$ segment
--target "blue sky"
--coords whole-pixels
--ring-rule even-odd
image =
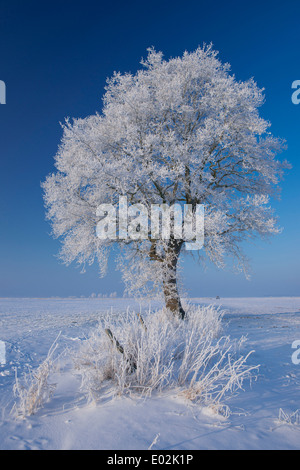
[[[180,55],[186,50],[191,51],[204,43],[212,42],[220,54],[221,60],[230,63],[237,78],[243,80],[254,77],[260,87],[265,87],[266,102],[261,111],[263,117],[271,121],[272,134],[287,139],[288,149],[284,155],[293,165],[282,184],[282,199],[273,203],[285,231],[268,244],[260,242],[245,247],[252,264],[252,278],[249,282],[242,276],[208,267],[206,273],[191,260],[184,263],[184,285],[191,296],[216,296],[300,295],[299,282],[299,236],[300,168],[299,163],[300,107],[291,103],[292,81],[300,79],[299,21],[300,15],[300,1],[220,1],[210,2],[199,0],[142,2],[138,1],[69,1],[4,0],[0,4],[0,79],[5,81],[7,89],[7,104],[0,107],[0,296],[67,296],[116,291],[122,295],[123,286],[112,260],[108,277],[99,280],[96,267],[92,267],[83,275],[75,266],[65,267],[55,258],[60,244],[49,236],[50,228],[45,219],[40,183],[53,168],[53,161],[61,136],[60,122],[66,117],[84,117],[101,110],[101,101],[106,79],[116,71],[136,71],[140,66],[140,59],[146,56],[146,49],[151,46],[163,52],[166,58]]]

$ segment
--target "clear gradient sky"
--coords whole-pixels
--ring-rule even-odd
[[[262,116],[272,122],[272,134],[287,139],[288,149],[282,157],[288,159],[293,165],[282,184],[282,200],[273,202],[285,231],[268,244],[260,242],[246,247],[246,252],[252,261],[252,279],[248,282],[243,276],[217,270],[210,266],[206,273],[191,260],[184,264],[184,285],[191,296],[229,296],[300,295],[299,282],[300,258],[299,241],[300,163],[300,105],[291,104],[292,82],[300,79],[300,0],[276,1],[205,1],[199,0],[147,1],[44,0],[0,0],[0,79],[5,81],[7,88],[7,104],[0,107],[0,296],[36,297],[89,295],[95,293],[123,292],[123,284],[112,260],[108,277],[99,280],[96,267],[92,267],[83,275],[77,267],[61,265],[55,256],[59,249],[59,242],[49,236],[50,228],[45,219],[40,183],[53,168],[53,161],[61,136],[60,122],[66,117],[84,117],[101,110],[101,100],[106,80],[114,71],[135,72],[140,66],[140,59],[146,56],[146,49],[151,46],[163,52],[166,58],[181,55],[185,50],[192,51],[204,42],[213,44],[220,53],[221,60],[230,63],[237,78],[243,80],[254,77],[260,87],[265,87],[266,103],[261,109]]]

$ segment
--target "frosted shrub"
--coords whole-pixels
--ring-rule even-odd
[[[218,412],[227,410],[225,402],[233,393],[242,388],[243,381],[251,376],[254,367],[246,366],[249,355],[239,356],[237,345],[227,337],[221,337],[223,312],[210,307],[196,307],[188,306],[186,321],[177,319],[165,309],[147,315],[143,318],[135,313],[127,311],[125,315],[116,319],[106,318],[83,344],[76,358],[76,367],[82,378],[82,388],[90,400],[96,400],[106,392],[118,394],[132,393],[136,392],[142,395],[150,395],[155,390],[176,389],[190,399],[215,408]]]
[[[229,408],[225,403],[237,390],[241,390],[245,379],[252,379],[252,371],[256,370],[257,366],[250,367],[245,364],[251,352],[244,356],[237,357],[229,337],[225,337],[213,344],[210,342],[203,342],[196,353],[192,354],[193,360],[191,366],[184,368],[185,373],[183,386],[186,387],[183,393],[187,398],[201,403],[207,405],[218,413],[224,414],[225,416],[229,414]]]
[[[113,324],[108,319],[103,321],[98,328],[84,344],[76,361],[76,365],[82,376],[82,387],[88,392],[89,398],[96,398],[97,394],[109,380],[113,381],[117,393],[121,394],[129,390],[135,390],[148,394],[154,389],[161,389],[168,384],[172,376],[174,347],[176,343],[176,336],[177,328],[175,324],[162,318],[164,312],[159,312],[153,316],[149,315],[145,323],[134,313],[129,312]],[[113,331],[118,341],[122,346],[124,353],[120,353],[114,342],[109,337],[106,332],[108,329]]]
[[[54,354],[58,345],[57,343],[58,337],[51,347],[46,358],[35,371],[30,371],[23,376],[21,382],[19,379],[16,372],[15,382],[13,390],[14,394],[17,399],[12,411],[15,416],[25,418],[26,416],[30,416],[36,413],[51,397],[55,390],[56,386],[57,385],[49,383],[49,376],[54,371],[55,363]]]

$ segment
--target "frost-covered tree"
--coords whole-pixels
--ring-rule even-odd
[[[150,286],[159,288],[164,294],[166,305],[175,315],[184,316],[177,285],[177,264],[181,252],[190,253],[185,248],[185,238],[177,239],[172,230],[169,239],[151,238],[151,232],[147,239],[98,239],[95,228],[100,218],[96,211],[100,204],[117,204],[120,196],[126,196],[129,204],[142,204],[150,209],[151,204],[190,204],[194,209],[199,203],[205,206],[205,241],[200,254],[222,268],[232,254],[240,268],[244,269],[245,259],[241,250],[241,241],[258,236],[264,237],[278,232],[277,222],[269,205],[269,197],[276,194],[280,177],[286,165],[275,158],[283,143],[269,133],[270,124],[260,117],[258,110],[264,100],[263,92],[252,79],[245,82],[237,81],[228,64],[222,64],[211,46],[204,46],[191,53],[185,52],[182,57],[164,60],[162,53],[149,48],[147,60],[142,61],[143,68],[136,73],[116,74],[108,81],[101,114],[65,122],[61,144],[55,158],[56,172],[48,176],[43,185],[47,216],[52,221],[53,235],[62,239],[61,259],[66,263],[76,261],[83,266],[98,261],[101,274],[105,274],[110,248],[117,244],[121,247],[120,263],[128,289],[136,289],[143,293]]]

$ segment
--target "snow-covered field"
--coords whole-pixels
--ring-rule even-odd
[[[258,380],[251,384],[245,383],[245,390],[230,400],[231,416],[227,418],[213,414],[210,409],[201,407],[179,397],[175,390],[153,395],[149,398],[140,399],[129,397],[105,398],[96,405],[87,404],[85,396],[79,391],[79,378],[70,370],[64,370],[55,374],[57,387],[51,400],[34,415],[24,419],[15,419],[11,412],[15,399],[13,393],[16,367],[19,377],[30,368],[36,368],[46,357],[49,349],[59,333],[59,350],[76,348],[96,325],[100,317],[109,310],[117,314],[125,311],[128,306],[137,310],[149,307],[127,299],[0,299],[0,449],[128,449],[142,450],[150,447],[155,450],[236,449],[298,449],[300,444],[300,366],[292,362],[292,343],[300,338],[300,298],[281,298],[231,298],[217,300],[207,298],[191,299],[192,303],[206,305],[219,305],[227,311],[223,320],[225,332],[233,338],[247,337],[247,341],[243,347],[245,351],[255,350],[247,362],[254,365],[260,364]],[[160,305],[152,301],[152,308]]]

